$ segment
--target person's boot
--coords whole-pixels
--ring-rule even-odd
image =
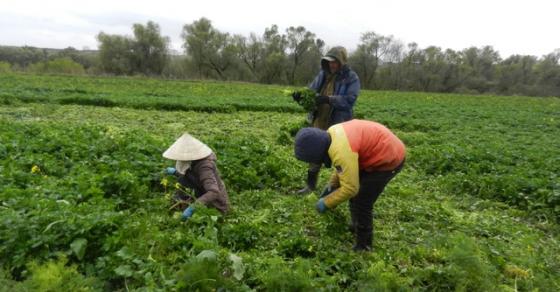
[[[356,229],[356,243],[353,247],[354,252],[355,251],[371,251],[372,245],[372,240],[373,232],[371,228],[364,227],[359,225]]]
[[[309,193],[315,190],[317,183],[319,172],[320,171],[312,170],[308,170],[307,177],[306,186],[302,189],[298,190],[297,193],[299,195],[304,195]]]

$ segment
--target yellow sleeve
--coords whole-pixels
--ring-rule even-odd
[[[330,185],[332,189],[335,189],[340,187],[340,182],[336,169],[334,170],[331,176],[329,185]]]
[[[347,138],[341,127],[332,132],[331,134],[332,143],[329,149],[329,153],[334,169],[335,174],[338,179],[340,187],[337,190],[325,197],[324,202],[328,208],[333,208],[345,201],[355,196],[359,190],[359,171],[358,154],[352,151]]]

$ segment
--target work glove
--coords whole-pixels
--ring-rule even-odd
[[[176,173],[176,169],[172,167],[167,167],[166,169],[166,173],[169,175],[174,175]]]
[[[186,221],[187,220],[192,216],[195,210],[195,208],[191,206],[190,206],[184,210],[181,216],[182,221]]]
[[[326,197],[327,196],[334,191],[336,190],[329,185],[327,185],[320,195],[320,198]]]
[[[297,91],[295,91],[292,93],[292,97],[295,102],[299,102],[300,101],[302,97],[301,96],[301,92]]]
[[[319,213],[324,213],[327,209],[327,208],[324,202],[324,198],[320,198],[316,204],[316,208]]]
[[[315,97],[315,101],[316,105],[327,104],[331,103],[330,102],[330,100],[328,96],[322,96],[320,95]]]

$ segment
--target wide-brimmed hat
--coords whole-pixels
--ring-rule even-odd
[[[188,133],[184,133],[181,137],[176,140],[163,154],[163,157],[173,160],[188,161],[192,161],[201,159],[206,157],[210,155],[212,151],[208,146],[197,139],[193,137]]]

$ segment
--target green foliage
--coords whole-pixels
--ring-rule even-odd
[[[41,62],[33,64],[28,67],[28,71],[35,73],[46,74],[65,74],[80,75],[86,73],[82,65],[74,61],[69,58],[61,58],[49,61]]]
[[[231,69],[235,64],[237,50],[233,38],[227,33],[223,33],[213,27],[210,20],[204,17],[184,26],[183,31],[181,35],[184,41],[184,47],[188,55],[192,56],[192,60],[198,71],[198,78],[205,77],[215,76],[215,78],[223,80],[227,79],[226,72]]]
[[[168,78],[186,78],[230,80],[271,84],[305,85],[312,81],[320,68],[320,61],[326,46],[325,42],[302,26],[288,27],[283,34],[275,24],[265,28],[261,36],[254,33],[245,36],[219,30],[212,26],[212,20],[201,18],[183,26],[181,35],[186,55],[169,55],[169,37],[161,36],[159,24],[149,21],[145,24],[132,24],[134,37],[98,33],[99,51],[89,50],[79,51],[71,47],[62,50],[28,47],[0,46],[0,61],[11,63],[13,71],[19,71],[32,64],[60,58],[69,58],[80,64],[91,74],[102,74],[160,76]],[[514,55],[503,59],[492,46],[471,47],[456,51],[431,45],[424,48],[413,42],[406,44],[392,35],[382,35],[373,31],[363,32],[356,49],[350,52],[348,63],[360,78],[362,88],[380,90],[415,91],[472,94],[490,94],[544,96],[560,96],[560,48],[541,57],[526,55]]]
[[[308,127],[309,125],[307,121],[308,120],[301,120],[297,122],[292,122],[284,125],[280,127],[279,135],[277,141],[278,144],[283,145],[293,145],[294,139],[297,133],[301,128]]]
[[[54,262],[48,262],[44,265],[30,264],[29,270],[32,276],[23,284],[36,291],[91,291],[95,290],[95,279],[85,277],[78,272],[76,266],[66,267],[66,259],[62,258]]]
[[[18,282],[11,280],[4,272],[0,273],[0,290],[5,291],[43,291],[47,292],[66,291],[78,291],[82,292],[91,291],[101,291],[101,286],[98,279],[84,276],[77,271],[77,266],[73,265],[67,266],[67,260],[64,256],[60,256],[57,260],[50,261],[40,264],[32,261],[29,265],[29,276],[24,282]]]
[[[263,284],[263,288],[268,291],[310,291],[313,287],[307,277],[308,275],[313,273],[312,267],[309,262],[300,260],[296,261],[291,266],[286,266],[280,258],[271,258],[266,261],[267,266],[266,269],[261,271]]]
[[[497,289],[496,283],[490,280],[496,277],[495,272],[491,266],[484,261],[485,256],[480,249],[478,244],[471,238],[463,234],[454,234],[449,237],[440,239],[441,242],[432,250],[432,257],[437,261],[441,261],[442,266],[433,267],[423,271],[422,276],[416,281],[421,281],[430,287],[437,290],[474,291],[488,291]]]
[[[134,73],[132,61],[133,57],[132,51],[133,40],[126,36],[114,35],[109,35],[101,32],[96,36],[99,43],[99,56],[102,69],[106,72],[119,75],[125,75]]]
[[[99,55],[102,67],[105,72],[120,75],[125,75],[137,73],[148,75],[161,75],[169,60],[169,38],[161,36],[159,25],[149,20],[146,25],[138,24],[133,25],[134,38],[126,36],[118,35],[109,35],[101,32],[96,36],[99,43]]]
[[[154,79],[136,78],[112,78],[81,76],[38,76],[18,74],[0,75],[0,82],[4,85],[0,90],[0,99],[8,99],[12,101],[89,105],[112,107],[122,107],[142,109],[155,109],[169,111],[185,111],[216,112],[253,111],[282,112],[302,112],[302,110],[287,97],[278,94],[284,87],[276,86],[252,85],[244,83],[207,83],[195,81],[168,81],[162,82]]]
[[[448,270],[451,275],[457,278],[453,279],[456,283],[455,290],[468,291],[476,290],[481,291],[486,291],[495,289],[492,282],[489,279],[493,276],[494,272],[490,266],[483,261],[483,256],[478,246],[474,240],[464,235],[452,236],[447,242],[451,246],[446,259],[449,263]]]
[[[309,83],[309,80],[305,80],[305,78],[310,79],[317,73],[316,65],[322,56],[323,48],[325,44],[321,39],[316,38],[315,34],[307,30],[302,26],[295,27],[291,26],[286,29],[285,39],[286,41],[286,47],[288,52],[287,61],[288,64],[287,69],[288,83],[293,85],[302,83],[300,80],[304,80],[303,83]]]
[[[40,62],[41,61],[47,61],[48,53],[47,49],[43,49],[27,46],[18,47],[4,46],[0,46],[0,61],[8,62],[9,63],[20,68],[24,68],[31,64]]]
[[[399,273],[395,267],[381,260],[376,262],[371,263],[367,269],[362,273],[354,285],[356,290],[363,291],[407,291],[410,284],[408,279],[399,275]]]
[[[236,290],[233,280],[223,275],[218,256],[213,250],[204,250],[184,264],[177,277],[179,280],[176,287],[179,291],[213,291],[225,289],[226,290]]]
[[[353,235],[347,230],[348,208],[344,204],[326,214],[316,214],[317,193],[301,197],[292,195],[302,184],[307,166],[294,159],[292,137],[303,125],[304,112],[277,87],[234,83],[165,81],[140,78],[103,78],[1,74],[0,99],[0,167],[0,286],[12,291],[32,290],[30,284],[48,288],[47,282],[109,290],[267,290],[271,291],[348,290],[432,291],[436,290],[491,291],[499,290],[558,291],[560,268],[558,237],[558,164],[558,99],[546,98],[478,96],[363,91],[356,106],[356,115],[381,122],[393,130],[407,145],[407,161],[404,170],[388,186],[375,205],[374,252],[352,253]],[[169,209],[169,198],[175,190],[173,177],[164,176],[163,169],[173,163],[160,155],[185,130],[208,144],[217,154],[220,173],[226,184],[233,210],[223,217],[216,209],[197,206],[194,217],[184,223],[179,220],[180,213]],[[329,172],[321,171],[320,185],[326,183]],[[58,260],[61,253],[68,261]]]
[[[224,179],[227,185],[238,191],[252,189],[259,189],[279,187],[290,185],[291,181],[291,177],[288,171],[284,166],[292,158],[279,155],[276,147],[259,142],[259,139],[255,136],[248,135],[242,138],[222,136],[218,136],[212,140],[208,140],[208,144],[219,154],[218,166],[224,174]]]
[[[295,92],[300,94],[301,99],[297,102],[304,110],[308,112],[312,112],[316,110],[316,106],[315,97],[318,95],[315,91],[308,88],[302,88],[304,89],[296,90]]]
[[[161,36],[159,25],[149,20],[146,25],[138,24],[133,24],[134,39],[132,47],[133,58],[132,60],[134,72],[139,72],[148,75],[161,75],[162,72],[168,61],[168,54],[169,38]]]
[[[10,73],[11,71],[11,66],[8,62],[0,61],[0,73]]]

